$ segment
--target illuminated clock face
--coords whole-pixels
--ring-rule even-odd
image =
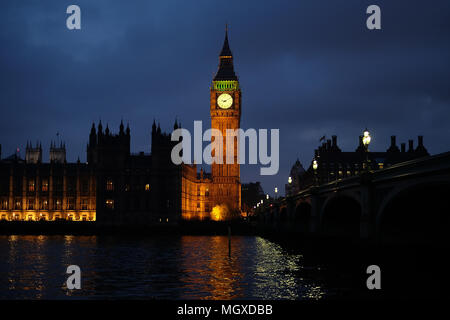
[[[233,102],[233,100],[232,96],[226,93],[222,93],[217,99],[218,106],[223,109],[228,109],[232,106]]]

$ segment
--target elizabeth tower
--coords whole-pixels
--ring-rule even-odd
[[[226,158],[227,152],[226,148],[227,134],[227,129],[236,130],[240,128],[241,105],[241,91],[239,85],[238,78],[234,72],[233,59],[228,40],[228,31],[226,30],[224,43],[219,58],[219,68],[213,80],[210,92],[210,103],[211,129],[217,129],[222,133],[223,139],[223,153],[220,157],[223,159],[222,163],[212,163],[212,194],[215,204],[226,204],[231,211],[240,212],[241,199],[240,168],[238,161],[238,149],[237,138],[234,138],[234,159],[231,164]]]

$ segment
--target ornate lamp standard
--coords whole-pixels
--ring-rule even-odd
[[[364,146],[365,156],[365,168],[368,172],[369,170],[369,163],[370,165],[369,156],[369,148],[368,148],[371,141],[371,137],[369,132],[367,128],[366,128],[363,133],[363,137],[362,141]]]
[[[286,187],[286,196],[291,196],[293,194],[292,189],[292,178],[290,175],[288,178],[288,185]]]
[[[318,167],[318,163],[316,159],[313,159],[312,168],[313,166],[314,176],[314,184],[317,185],[318,185],[317,172]]]

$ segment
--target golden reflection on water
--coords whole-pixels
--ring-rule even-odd
[[[229,250],[227,237],[211,237],[211,244],[210,257],[208,265],[208,269],[211,270],[211,276],[209,279],[209,286],[211,289],[211,299],[233,299],[239,297],[239,291],[235,289],[239,287],[239,283],[242,279],[243,276],[240,270],[239,262],[235,257],[233,251],[237,251],[240,247],[239,243],[241,239],[235,239],[234,244],[235,248],[231,251],[231,255],[228,255]]]
[[[46,289],[44,281],[47,275],[48,263],[46,253],[46,248],[47,236],[20,236],[12,235],[8,237],[9,249],[8,261],[11,268],[8,273],[9,289],[14,291],[16,287],[20,287],[23,290],[31,292],[31,297],[35,299],[41,299]]]
[[[257,237],[232,237],[231,256],[228,256],[228,238],[224,236],[204,237],[184,236],[181,241],[183,254],[182,269],[183,276],[181,281],[185,283],[188,298],[213,299],[236,299],[250,297],[258,299],[321,299],[325,294],[323,288],[318,284],[302,278],[301,255],[289,254],[283,251],[281,247],[265,239]],[[194,297],[191,292],[195,292]]]
[[[240,266],[237,256],[239,255],[240,239],[234,238],[232,244],[232,253],[230,257],[228,254],[228,238],[222,236],[200,237],[182,236],[181,243],[183,256],[181,268],[183,275],[182,281],[184,282],[187,289],[198,292],[198,298],[207,299],[235,299],[241,297],[239,281],[241,281],[243,276],[240,270]]]

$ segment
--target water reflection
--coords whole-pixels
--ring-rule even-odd
[[[320,299],[326,294],[321,284],[312,279],[302,277],[303,263],[303,256],[298,254],[288,254],[278,245],[262,238],[257,237],[255,240],[255,253],[254,257],[255,265],[255,288],[252,295],[259,299],[298,299],[302,298],[311,299]]]
[[[241,251],[244,246],[242,238],[234,238],[232,245],[232,254],[228,256],[228,238],[220,236],[206,237],[200,237],[184,236],[181,241],[183,257],[181,267],[183,276],[180,280],[185,284],[183,288],[185,292],[182,298],[225,299],[232,299],[242,297],[242,283],[243,274],[241,268],[241,262],[239,258],[242,253]]]
[[[46,245],[47,237],[43,236],[26,236],[20,237],[15,235],[7,236],[7,241],[9,249],[6,268],[7,272],[8,285],[8,291],[23,290],[32,298],[39,299],[43,298],[46,290],[44,279],[48,273],[48,264],[46,252]]]
[[[232,237],[231,256],[228,255],[228,238],[221,236],[193,236],[140,238],[96,236],[0,236],[0,299],[78,299],[82,298],[193,299],[319,299],[325,296],[328,292],[323,283],[313,275],[319,273],[318,266],[305,266],[302,255],[285,252],[280,246],[262,238],[256,237]],[[66,269],[71,264],[79,265],[82,273],[82,290],[68,290],[65,283],[67,278]]]
[[[61,253],[60,260],[61,267],[59,270],[61,274],[62,283],[61,284],[62,292],[67,296],[75,296],[79,298],[85,296],[86,294],[90,295],[95,293],[95,289],[96,267],[95,263],[96,259],[95,255],[97,248],[97,236],[79,236],[67,235],[62,237],[63,245],[63,249]],[[67,267],[71,265],[77,265],[81,268],[83,282],[82,285],[83,292],[76,290],[68,290],[66,283],[67,277],[70,276],[66,274]],[[90,275],[87,278],[86,275]]]

